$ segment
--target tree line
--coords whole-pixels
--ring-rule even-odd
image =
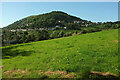
[[[52,39],[57,38],[70,36],[75,35],[89,33],[101,31],[103,30],[116,29],[120,28],[120,22],[113,22],[115,23],[111,22],[109,22],[99,25],[94,25],[87,27],[79,27],[79,29],[73,29],[71,26],[71,29],[63,30],[65,29],[59,29],[59,28],[55,30],[41,30],[25,31],[19,31],[13,32],[6,30],[3,29],[2,33],[1,37],[2,35],[2,44],[3,46],[7,45],[16,44],[25,43],[37,41]],[[74,30],[71,30],[72,29]]]

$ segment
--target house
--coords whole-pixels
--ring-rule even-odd
[[[74,21],[74,23],[81,23],[81,21]]]
[[[18,29],[15,31],[28,31],[25,29]]]
[[[28,31],[25,29],[21,29],[21,31]]]
[[[88,27],[89,24],[84,24],[86,25],[81,25],[81,27]]]
[[[64,27],[64,29],[67,29],[67,27]]]
[[[9,30],[12,32],[16,32],[16,30]]]
[[[20,31],[20,29],[15,30],[18,31]]]
[[[27,29],[32,31],[34,30],[32,29]]]
[[[58,22],[61,23],[60,19]]]
[[[29,24],[26,24],[26,26],[29,26]]]
[[[56,27],[61,27],[57,25]]]
[[[88,24],[85,24],[86,27],[88,27]]]
[[[85,27],[85,25],[81,25],[81,27]]]

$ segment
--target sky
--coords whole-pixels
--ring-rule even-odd
[[[52,11],[62,11],[74,16],[76,16],[82,19],[94,22],[104,22],[111,21],[113,22],[118,20],[118,3],[116,2],[3,2],[2,5],[2,22],[0,26],[0,27],[4,27],[10,24],[14,23],[14,22],[26,17],[33,15],[37,15],[45,13],[48,13]]]

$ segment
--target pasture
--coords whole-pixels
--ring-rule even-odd
[[[70,78],[74,77],[77,78],[83,76],[84,73],[87,74],[87,72],[95,71],[102,72],[108,72],[116,74],[119,74],[118,65],[118,29],[113,29],[115,30],[109,30],[98,32],[85,34],[66,37],[49,40],[40,41],[28,43],[19,44],[15,45],[7,46],[2,47],[2,52],[3,50],[2,57],[2,66],[4,67],[2,71],[3,77],[4,78],[44,78],[42,77],[56,78],[60,77],[61,78]]]

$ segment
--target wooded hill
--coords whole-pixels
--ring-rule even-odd
[[[14,23],[9,25],[6,27],[3,28],[6,29],[26,29],[30,28],[28,29],[42,28],[46,28],[55,27],[58,26],[63,27],[67,26],[65,27],[70,28],[70,25],[79,26],[83,26],[83,25],[92,23],[92,22],[85,20],[83,20],[79,18],[68,14],[64,12],[58,11],[52,11],[52,12],[39,15],[30,16],[15,22]],[[79,24],[74,24],[77,23]]]
[[[57,38],[70,36],[82,34],[96,32],[102,31],[103,30],[116,29],[120,28],[120,21],[114,22],[97,23],[93,23],[89,21],[85,20],[83,20],[74,16],[69,15],[66,13],[58,11],[53,11],[53,12],[40,15],[32,16],[25,18],[3,28],[2,33],[1,37],[2,35],[2,44],[3,46],[7,45],[25,43],[37,41],[52,39]]]

